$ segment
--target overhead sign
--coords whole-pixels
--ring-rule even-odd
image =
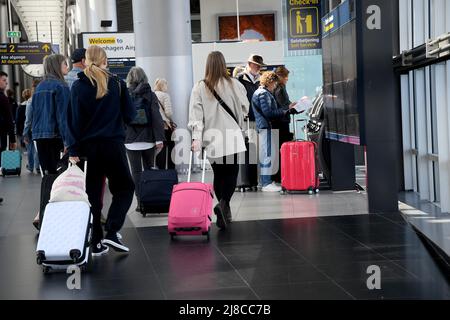
[[[15,44],[5,43],[0,45],[0,65],[17,65],[38,64],[42,64],[45,57],[52,53],[52,48],[50,43],[21,43]]]
[[[102,47],[106,51],[108,58],[135,58],[135,38],[134,33],[82,33],[83,41],[83,45],[85,49],[92,45],[96,45]]]
[[[287,10],[288,50],[305,50],[320,49],[322,48],[321,33],[321,0],[287,0]]]
[[[102,47],[107,53],[109,69],[111,73],[117,74],[120,78],[125,79],[127,76],[130,69],[136,65],[135,44],[135,38],[134,33],[82,33],[83,47],[87,48],[92,45],[96,45]]]
[[[22,35],[20,31],[8,31],[7,33],[7,37],[10,38],[21,38]]]

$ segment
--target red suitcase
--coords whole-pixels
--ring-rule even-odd
[[[320,182],[318,164],[318,156],[316,143],[308,141],[294,141],[282,145],[281,150],[281,164],[282,184],[283,192],[297,192],[306,191],[310,194],[319,193]],[[294,125],[294,139],[297,139],[297,122],[302,122],[306,120],[295,120],[295,116],[292,117]]]
[[[317,149],[315,142],[290,142],[282,145],[281,152],[281,161],[282,187],[284,192],[301,191],[308,191],[309,194],[318,193],[320,184],[316,159]]]

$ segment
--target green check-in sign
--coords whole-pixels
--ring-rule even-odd
[[[321,0],[287,0],[288,45],[289,50],[302,50],[321,49]]]
[[[10,38],[21,38],[22,35],[20,31],[8,31],[7,33],[7,37]]]

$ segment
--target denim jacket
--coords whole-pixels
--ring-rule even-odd
[[[31,135],[33,140],[44,139],[61,138],[66,146],[67,116],[67,111],[70,98],[70,90],[66,83],[54,78],[49,77],[45,80],[37,87],[32,99],[31,105],[29,107],[24,134],[29,136],[31,129]]]
[[[267,129],[271,129],[272,127],[271,122],[274,120],[279,120],[287,118],[287,111],[282,109],[278,109],[277,103],[274,97],[270,91],[263,87],[261,87],[253,94],[252,105],[258,130]]]
[[[65,76],[65,79],[69,87],[70,90],[75,82],[75,81],[79,80],[78,74],[82,72],[83,72],[83,70],[79,68],[75,67]]]

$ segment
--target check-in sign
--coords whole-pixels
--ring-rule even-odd
[[[321,21],[320,17],[321,13],[321,5],[320,0],[287,0],[288,34],[288,46],[289,50],[300,50],[321,49]]]
[[[16,44],[10,43],[6,43],[0,44],[0,65],[17,65],[38,64],[42,64],[45,57],[52,54],[52,47],[50,43],[20,43]]]

